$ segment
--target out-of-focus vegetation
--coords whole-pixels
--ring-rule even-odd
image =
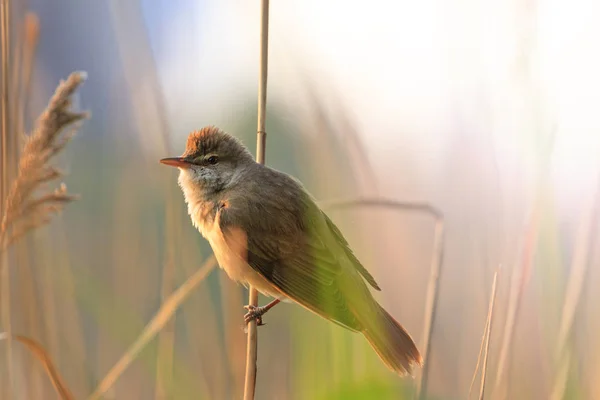
[[[472,3],[445,15],[446,6],[432,2],[433,10],[418,9],[416,16],[397,15],[401,22],[422,21],[416,29],[421,34],[443,22],[443,44],[430,50],[421,36],[418,48],[449,62],[430,63],[410,57],[412,47],[393,47],[408,40],[390,33],[397,22],[365,4],[360,17],[345,14],[358,6],[340,2],[338,18],[305,29],[300,37],[316,41],[313,32],[335,36],[335,29],[353,27],[346,41],[363,67],[336,68],[340,77],[354,70],[353,89],[334,85],[312,60],[294,52],[297,36],[287,33],[278,19],[309,7],[312,2],[278,2],[273,7],[270,90],[267,123],[267,164],[298,177],[319,200],[378,196],[433,204],[444,213],[446,230],[438,306],[432,338],[428,399],[466,398],[475,367],[486,320],[493,273],[501,264],[487,372],[486,399],[597,399],[600,352],[598,300],[598,234],[597,161],[567,177],[555,158],[569,148],[570,131],[585,129],[590,138],[599,136],[598,126],[573,123],[580,103],[583,116],[599,102],[592,94],[549,105],[544,94],[553,87],[536,52],[534,21],[555,5],[548,1],[514,6],[515,20],[503,19],[519,50],[505,64],[488,67],[485,55],[494,54],[494,34],[479,48],[471,48],[472,32],[487,31],[485,26],[461,24],[478,20],[468,12],[478,8]],[[238,136],[255,152],[256,101],[255,81],[245,78],[257,65],[228,63],[231,47],[247,52],[246,40],[222,36],[202,38],[202,57],[193,55],[199,48],[173,49],[189,56],[195,75],[187,74],[191,67],[164,57],[168,33],[176,29],[180,10],[170,2],[68,2],[11,2],[10,112],[24,115],[23,121],[13,118],[5,153],[8,179],[15,177],[21,133],[29,131],[57,84],[73,70],[87,70],[90,79],[75,97],[75,107],[91,111],[92,117],[55,162],[64,169],[69,190],[82,196],[49,226],[35,231],[12,248],[7,257],[12,332],[34,339],[45,348],[76,398],[86,398],[137,337],[168,295],[196,271],[211,254],[209,246],[189,222],[174,171],[160,166],[157,159],[182,153],[188,131],[212,123]],[[215,269],[125,372],[105,397],[119,399],[239,399],[243,390],[245,338],[242,323],[247,292]],[[288,303],[271,310],[259,332],[257,399],[409,399],[415,391],[415,381],[389,373],[363,338]],[[433,243],[433,220],[425,215],[371,208],[329,211],[383,289],[377,298],[422,344],[425,301]],[[53,397],[54,390],[39,362],[24,348],[12,343],[12,369],[14,398],[40,399]],[[372,75],[389,74],[397,54],[407,54],[402,62],[414,66],[415,80],[398,76],[386,83],[388,104],[369,98],[355,99],[375,82]],[[224,36],[248,5],[229,0],[222,9],[207,1],[198,6]],[[224,71],[240,76],[227,91],[215,92],[207,66],[217,62],[201,57],[218,58]],[[572,64],[594,65],[597,50],[585,47],[590,52],[574,53],[558,67],[570,71]],[[179,68],[194,93],[172,89],[162,73]],[[5,399],[9,374],[4,342],[0,342],[0,396]],[[385,58],[374,59],[363,41],[389,45]],[[441,93],[419,85],[429,82],[419,69],[436,73]],[[28,8],[39,18],[39,40],[25,16]],[[253,40],[249,42],[258,55],[258,19]],[[471,70],[461,71],[462,59],[469,59]],[[490,70],[502,77],[485,81]],[[408,91],[416,99],[409,104],[403,96]],[[330,57],[344,53],[336,47]]]

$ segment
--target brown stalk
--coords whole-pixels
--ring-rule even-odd
[[[11,128],[7,146],[8,150],[7,159],[11,167],[7,169],[9,178],[8,182],[12,181],[17,173],[18,169],[19,156],[25,139],[24,130],[24,123],[27,100],[30,96],[31,73],[39,36],[39,20],[34,13],[28,12],[24,18],[22,27],[19,27],[11,63],[12,69],[10,95],[11,106],[10,113]],[[21,305],[22,315],[26,315],[26,321],[31,327],[30,332],[38,332],[40,327],[36,328],[38,320],[35,316],[37,312],[36,297],[32,282],[31,267],[29,263],[30,258],[25,240],[19,241],[18,235],[13,235],[14,250],[14,263],[19,266],[17,280],[19,284],[14,293],[19,295],[18,301]],[[40,398],[43,385],[41,374],[33,372],[28,381],[28,397]],[[35,371],[33,364],[36,360],[32,360],[23,366],[26,370]],[[13,10],[13,16],[18,16],[21,10]]]
[[[10,65],[10,15],[11,11],[10,0],[0,0],[0,43],[2,63],[1,67],[2,71],[0,86],[1,90],[0,119],[1,126],[0,137],[0,203],[4,201],[8,185],[8,139],[10,126],[9,121],[9,81],[8,76]],[[7,340],[6,364],[8,369],[8,382],[5,395],[12,399],[13,393],[13,383],[14,373],[12,361],[12,334],[10,308],[10,276],[7,266],[8,260],[7,255],[1,251],[2,241],[0,239],[0,291],[1,311],[3,328],[8,333]],[[6,211],[3,204],[0,204],[0,215],[4,215]]]
[[[12,339],[25,345],[35,357],[41,363],[57,393],[62,400],[73,400],[74,398],[72,394],[66,385],[62,377],[52,361],[52,359],[42,346],[34,340],[20,335],[14,335]],[[9,335],[5,332],[0,333],[0,340],[7,340]]]
[[[260,40],[260,69],[258,95],[257,147],[257,152],[256,161],[261,164],[265,164],[266,128],[266,111],[267,89],[268,63],[268,33],[269,11],[269,0],[261,0],[261,17]],[[251,321],[248,325],[247,345],[246,368],[244,391],[244,400],[253,400],[255,394],[257,363],[257,328],[256,321]],[[249,305],[258,306],[258,293],[255,288],[249,286]]]
[[[57,171],[48,165],[51,158],[65,146],[70,136],[61,136],[61,132],[71,124],[86,117],[86,113],[75,113],[70,110],[71,96],[86,77],[83,73],[72,73],[65,82],[61,82],[47,107],[39,118],[35,129],[26,142],[20,158],[18,172],[11,189],[5,198],[0,199],[3,203],[0,227],[0,273],[2,289],[2,317],[7,343],[7,362],[9,373],[8,395],[12,396],[12,335],[10,311],[10,278],[6,250],[28,232],[49,222],[52,216],[61,210],[64,205],[76,197],[67,194],[64,184],[53,193],[48,193],[35,197],[36,193],[48,182],[61,176]],[[8,128],[7,115],[3,114],[3,128]],[[6,150],[5,143],[6,133],[3,129],[3,152]],[[3,176],[1,186],[5,187],[7,176]],[[6,4],[2,2],[2,12],[7,13]],[[6,101],[3,97],[3,112],[6,111]],[[6,166],[3,165],[3,175],[7,172]],[[7,157],[3,157],[4,165]]]
[[[491,333],[493,325],[493,314],[496,296],[498,269],[494,274],[490,299],[488,313],[486,324],[487,331],[485,335],[485,348],[483,358],[480,392],[479,396],[479,400],[483,400],[484,396],[486,379],[487,373],[487,365],[489,353],[490,341]]]
[[[429,281],[427,291],[425,308],[424,335],[422,346],[423,368],[421,373],[421,377],[417,384],[416,396],[422,399],[426,398],[430,364],[429,359],[431,349],[431,341],[434,331],[434,322],[436,317],[439,292],[439,287],[438,283],[441,272],[443,260],[443,254],[444,232],[445,228],[443,219],[437,218],[435,223],[434,232],[434,239]]]
[[[12,115],[14,115],[14,128],[15,136],[12,141],[12,145],[11,150],[16,157],[23,143],[24,136],[22,133],[24,129],[25,111],[27,107],[27,102],[30,96],[31,86],[31,78],[36,51],[39,40],[40,25],[39,19],[35,13],[27,12],[24,19],[23,38],[19,41],[23,44],[17,47],[18,54],[15,58],[13,80],[15,82],[14,93],[15,98],[14,103],[15,106]]]
[[[98,399],[110,389],[122,374],[144,348],[161,330],[171,319],[174,314],[191,293],[206,277],[216,265],[216,259],[212,255],[201,267],[178,288],[172,292],[168,298],[164,300],[160,308],[138,337],[112,368],[108,372],[94,391],[89,397],[89,400]]]
[[[10,125],[9,124],[9,87],[10,51],[10,0],[0,0],[0,43],[2,64],[1,68],[2,72],[0,85],[1,91],[0,116],[1,129],[0,148],[1,177],[0,188],[0,200],[5,198],[8,184],[8,139]],[[0,214],[4,214],[4,205],[0,205]]]

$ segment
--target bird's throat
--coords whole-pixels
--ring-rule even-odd
[[[215,195],[207,191],[197,182],[193,178],[192,171],[181,169],[178,181],[183,192],[188,211],[193,224],[205,238],[212,224],[213,224],[217,209],[216,204],[218,200]]]

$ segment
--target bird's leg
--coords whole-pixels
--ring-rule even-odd
[[[266,325],[262,321],[262,316],[273,307],[279,303],[281,299],[275,299],[266,305],[261,307],[256,307],[251,305],[247,305],[243,307],[248,311],[244,316],[244,320],[246,324],[255,319],[258,326]]]

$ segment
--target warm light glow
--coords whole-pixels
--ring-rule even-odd
[[[594,190],[597,184],[600,158],[600,121],[598,114],[600,107],[600,53],[598,46],[598,37],[600,37],[600,27],[597,23],[597,16],[600,11],[600,4],[595,1],[578,2],[578,6],[558,1],[541,3],[538,34],[540,43],[539,50],[540,85],[553,113],[547,117],[556,122],[557,128],[553,162],[555,181],[560,192],[575,202],[585,191]]]

